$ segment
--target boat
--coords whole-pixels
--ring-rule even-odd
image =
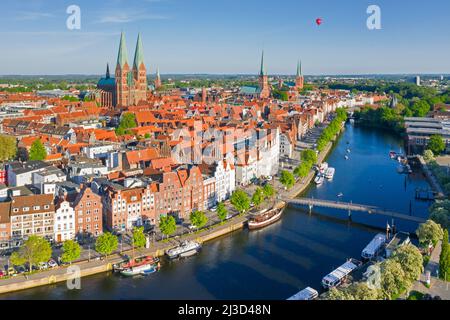
[[[345,151],[347,151],[347,153],[351,153],[351,149],[349,148]]]
[[[321,173],[325,173],[325,172],[328,168],[329,166],[327,162],[323,162],[320,166],[319,168],[319,172]]]
[[[192,250],[185,252],[181,253],[180,256],[182,258],[190,257],[197,254],[198,252],[198,250],[196,249],[192,249]]]
[[[330,167],[326,170],[325,175],[325,176],[328,180],[332,180],[334,176],[335,172],[335,168]]]
[[[344,160],[349,160],[349,158],[346,154],[344,158],[346,159]]]
[[[249,219],[248,224],[248,228],[251,230],[259,229],[267,226],[277,221],[281,218],[283,210],[283,208],[279,208],[275,209],[275,208],[264,213],[260,213],[256,215]]]
[[[317,298],[319,294],[318,295],[318,291],[312,288],[308,287],[300,291],[296,294],[287,299],[288,300],[313,300]]]
[[[317,185],[322,185],[325,179],[324,179],[323,175],[319,174],[318,174],[315,179],[314,181],[316,184]]]
[[[338,194],[337,197],[339,197],[339,198],[344,196],[344,194],[342,192]]]
[[[361,254],[361,257],[366,260],[370,260],[374,258],[379,254],[381,250],[383,250],[387,240],[386,235],[385,235],[381,233],[375,236],[372,240],[363,250]]]
[[[160,266],[158,261],[158,264],[152,263],[148,263],[141,265],[128,268],[121,270],[120,273],[124,276],[125,276],[129,277],[137,275],[147,275],[155,272],[158,271]]]
[[[395,151],[391,151],[389,152],[389,156],[391,159],[395,159],[397,157],[397,153]]]
[[[159,263],[159,258],[155,258],[151,256],[145,256],[141,257],[135,258],[119,264],[114,265],[113,267],[114,271],[118,272],[135,267],[138,267],[142,265]]]
[[[327,275],[322,279],[322,285],[326,290],[331,288],[340,286],[352,272],[358,268],[362,263],[355,259],[350,259],[339,267]]]
[[[184,241],[178,246],[174,248],[170,249],[166,251],[166,255],[171,259],[174,259],[179,257],[183,255],[184,257],[189,251],[189,256],[191,256],[197,253],[201,248],[201,244],[195,241]]]

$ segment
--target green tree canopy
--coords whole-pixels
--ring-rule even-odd
[[[47,152],[45,148],[40,139],[36,139],[32,144],[29,154],[29,160],[45,160],[47,156]]]
[[[204,212],[195,210],[190,215],[190,220],[192,224],[193,225],[198,229],[199,229],[205,226],[208,221],[208,219]]]
[[[263,190],[264,196],[267,198],[272,198],[276,193],[276,192],[272,185],[268,183],[265,186],[264,184]]]
[[[449,241],[449,237],[448,230],[445,230],[444,233],[442,241],[442,248],[440,256],[439,269],[439,274],[440,278],[446,281],[450,281],[450,254]]]
[[[144,232],[144,227],[135,227],[133,231],[133,246],[137,248],[144,248],[146,244],[146,238]]]
[[[239,189],[238,189],[233,192],[233,193],[230,200],[231,203],[234,207],[239,213],[243,213],[247,211],[250,207],[250,200],[247,194],[243,190]]]
[[[21,265],[28,262],[30,273],[32,270],[32,266],[37,264],[41,262],[45,262],[49,260],[52,254],[52,250],[49,242],[43,238],[33,235],[26,240],[20,249],[11,256],[11,262],[15,265]]]
[[[169,236],[175,232],[177,227],[176,226],[176,221],[174,217],[172,216],[161,216],[160,219],[159,227],[162,233],[168,237]]]
[[[259,207],[264,200],[265,196],[263,191],[259,186],[255,191],[252,197],[251,202],[253,202],[256,207]]]
[[[434,247],[438,241],[442,239],[443,235],[443,231],[440,225],[431,220],[429,220],[424,223],[420,224],[416,232],[417,235],[421,246],[426,247],[431,243]]]
[[[11,160],[15,158],[17,154],[17,149],[16,138],[3,135],[0,135],[0,161],[6,161]]]
[[[289,189],[293,187],[295,183],[295,178],[294,176],[291,172],[284,170],[281,172],[280,181],[287,189]]]
[[[72,240],[68,240],[63,243],[63,253],[61,256],[61,261],[65,262],[66,263],[70,263],[79,258],[81,253],[81,249],[79,244],[76,242]]]
[[[405,278],[411,283],[418,279],[424,269],[423,264],[423,259],[421,254],[417,247],[411,244],[409,244],[400,247],[394,251],[393,256],[392,254],[392,259],[400,264],[402,268],[405,273]]]
[[[442,201],[436,201],[429,209],[430,215],[430,219],[439,224],[440,224],[443,229],[449,229],[450,227],[450,200],[444,200]]]
[[[305,162],[313,164],[317,163],[318,159],[317,154],[314,150],[308,150],[310,149],[302,151],[301,155],[301,159],[304,163]]]
[[[446,146],[442,136],[438,135],[434,135],[432,136],[431,136],[428,143],[427,148],[428,149],[432,151],[434,155],[438,156],[439,155],[445,150]]]
[[[117,250],[118,246],[118,237],[109,232],[106,232],[101,235],[97,238],[95,246],[95,250],[101,254],[105,255],[106,257],[116,250]]]
[[[433,151],[427,149],[427,150],[424,151],[423,156],[424,160],[427,162],[434,161],[435,159]]]
[[[406,276],[403,270],[401,265],[396,261],[392,259],[387,259],[380,264],[381,276],[381,294],[382,298],[387,299],[391,299],[394,297],[399,295],[404,289],[408,288],[411,284],[410,280]]]
[[[228,212],[224,203],[222,202],[220,202],[217,207],[217,214],[220,220],[223,221],[225,220],[228,214]]]
[[[130,133],[129,129],[137,127],[136,117],[134,113],[123,113],[120,122],[119,126],[116,129],[116,134],[119,135],[129,134]]]

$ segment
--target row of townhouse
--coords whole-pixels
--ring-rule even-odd
[[[6,249],[20,246],[22,242],[32,235],[40,236],[58,242],[78,238],[82,236],[99,236],[103,231],[102,204],[101,197],[93,192],[90,188],[81,186],[79,192],[73,195],[72,199],[62,196],[55,198],[53,194],[39,194],[12,192],[6,201],[0,203],[0,249]]]

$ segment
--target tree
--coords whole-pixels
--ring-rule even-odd
[[[233,192],[233,193],[230,200],[231,203],[239,213],[243,213],[247,211],[250,207],[250,200],[247,194],[243,190],[239,189],[238,189]]]
[[[17,154],[17,151],[16,138],[2,135],[0,135],[0,161],[6,161],[11,160],[15,158]]]
[[[61,256],[61,261],[65,262],[66,263],[70,263],[80,257],[81,251],[80,245],[76,242],[72,240],[68,240],[63,243],[63,253]]]
[[[159,227],[162,233],[168,237],[176,231],[176,221],[174,217],[172,216],[161,216],[160,218],[160,222]]]
[[[223,221],[225,220],[228,214],[228,212],[223,202],[220,202],[217,207],[217,214],[220,220]]]
[[[419,242],[422,247],[426,247],[431,244],[435,246],[438,241],[442,239],[443,235],[443,231],[440,225],[431,220],[429,220],[424,223],[420,224],[417,230],[416,231],[417,237],[418,235]]]
[[[421,254],[417,247],[411,244],[409,244],[400,247],[394,251],[393,256],[392,254],[392,259],[400,264],[402,268],[405,273],[405,278],[411,283],[418,279],[424,269],[423,264],[423,259]]]
[[[201,227],[205,226],[208,221],[208,219],[204,212],[195,210],[190,215],[190,220],[192,224],[193,225],[198,229],[203,228]]]
[[[355,300],[376,300],[379,298],[380,294],[380,290],[369,288],[367,284],[363,282],[355,282],[357,283],[352,283],[349,287],[344,290],[346,290],[352,295]]]
[[[36,139],[32,144],[29,154],[29,160],[45,160],[47,156],[47,152],[45,148],[40,139]]]
[[[258,187],[255,191],[253,195],[251,200],[257,208],[263,202],[265,197],[262,189]]]
[[[439,272],[440,278],[446,281],[450,281],[450,256],[449,239],[448,230],[445,230],[444,233],[442,240],[442,247],[440,257],[439,268]]]
[[[145,247],[146,243],[146,238],[144,232],[144,227],[135,227],[133,231],[133,247],[140,248],[141,248]]]
[[[14,256],[11,256],[11,262],[15,265],[21,265],[28,262],[30,273],[32,270],[32,266],[37,264],[41,262],[45,262],[49,260],[52,254],[52,250],[50,245],[48,241],[41,237],[35,236],[37,235],[32,235],[27,239],[19,250],[19,251],[14,253]]]
[[[434,155],[434,153],[430,150],[428,149],[424,151],[423,156],[424,160],[427,162],[433,161],[435,160]]]
[[[324,298],[327,300],[355,300],[355,297],[347,290],[339,289],[332,287],[328,292],[324,294]]]
[[[314,150],[308,150],[310,149],[302,151],[301,156],[302,161],[305,162],[309,163],[314,164],[316,163],[318,159],[317,154]]]
[[[134,113],[124,113],[121,118],[119,126],[116,129],[116,134],[119,135],[129,134],[129,129],[137,127],[136,117]]]
[[[445,200],[441,201],[437,201],[429,208],[430,214],[430,219],[439,224],[440,224],[443,229],[449,229],[450,227],[450,201],[448,200]]]
[[[271,198],[277,193],[271,184],[266,184],[265,186],[264,184],[263,190],[264,196],[267,198]]]
[[[308,175],[312,167],[312,164],[307,162],[302,162],[299,166],[295,168],[294,173],[297,177],[304,178]]]
[[[109,255],[118,248],[118,237],[109,232],[106,232],[99,236],[96,241],[95,248],[97,252],[106,256],[106,257]]]
[[[429,140],[427,147],[427,149],[431,150],[435,156],[438,156],[439,155],[445,150],[446,146],[442,136],[438,135],[432,135]]]
[[[404,289],[409,287],[411,284],[410,280],[407,279],[401,265],[396,261],[392,259],[387,259],[380,264],[381,280],[381,297],[385,299],[391,299],[401,293]]]
[[[293,174],[288,171],[285,170],[281,172],[280,182],[288,189],[289,189],[293,187],[295,183],[295,179]]]

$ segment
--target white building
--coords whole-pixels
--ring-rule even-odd
[[[264,176],[270,176],[275,175],[278,171],[279,167],[280,147],[280,130],[278,127],[267,130],[259,131],[260,135],[258,141],[257,171],[257,178]]]
[[[75,239],[75,214],[74,210],[70,205],[69,201],[61,201],[56,207],[54,219],[54,238],[56,242],[63,242],[67,240]]]
[[[214,176],[216,181],[216,202],[221,202],[229,198],[236,188],[236,173],[234,165],[228,161],[219,161],[216,165]]]
[[[61,170],[55,167],[49,167],[39,172],[34,172],[32,175],[32,181],[34,186],[40,190],[42,194],[51,194],[56,195],[56,183],[66,181],[67,177],[65,173]]]

